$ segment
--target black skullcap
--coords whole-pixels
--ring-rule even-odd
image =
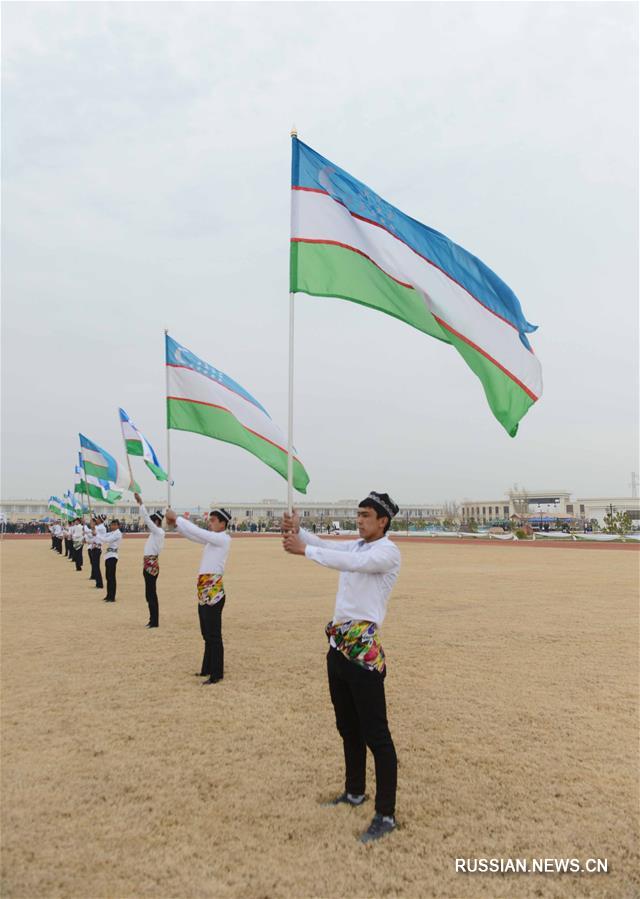
[[[370,501],[381,515],[388,516],[391,520],[398,513],[399,509],[398,505],[393,501],[387,493],[380,493],[372,490],[369,495],[364,499],[360,505],[367,500]]]
[[[224,509],[220,508],[214,508],[210,513],[211,516],[213,514],[220,515],[228,524],[231,520],[232,516],[230,512]]]

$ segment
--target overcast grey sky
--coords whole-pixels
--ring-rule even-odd
[[[529,320],[540,327],[531,340],[542,363],[545,391],[512,440],[492,416],[479,382],[454,350],[382,314],[345,302],[299,296],[296,301],[296,446],[311,476],[309,499],[359,498],[371,489],[388,490],[399,502],[498,497],[512,484],[569,489],[580,495],[627,494],[638,454],[638,188],[637,5],[629,3],[58,3],[3,4],[3,497],[38,498],[70,488],[79,430],[124,459],[116,409],[122,404],[165,460],[163,330],[246,386],[286,429],[290,127],[295,122],[301,139],[369,185],[391,203],[477,254],[513,288]],[[285,496],[285,481],[239,448],[191,434],[171,432],[176,505]],[[135,469],[150,500],[164,493],[141,464]]]

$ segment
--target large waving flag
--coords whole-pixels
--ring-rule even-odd
[[[521,418],[542,393],[541,367],[526,336],[537,328],[527,322],[514,292],[484,263],[440,233],[416,221],[385,201],[362,183],[294,137],[292,167],[292,223],[290,269],[290,291],[345,299],[382,311],[454,347],[481,381],[492,412],[511,436],[515,436]]]
[[[125,411],[120,407],[119,412],[122,432],[127,454],[133,456],[142,456],[147,466],[155,476],[157,480],[164,481],[168,480],[168,475],[161,467],[156,454],[152,446],[144,436],[136,427]]]
[[[140,492],[140,487],[131,477],[127,468],[118,462],[111,454],[83,435],[79,433],[83,467],[87,476],[92,476],[100,480],[109,482],[110,486],[116,490],[129,490],[133,492]]]
[[[240,446],[256,456],[286,479],[288,460],[285,437],[264,408],[253,396],[230,377],[207,363],[166,334],[166,361],[168,377],[167,418],[168,428],[194,432]],[[294,455],[293,464],[293,484],[298,491],[305,493],[309,478],[301,462]]]

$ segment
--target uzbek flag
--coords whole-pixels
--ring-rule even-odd
[[[141,456],[157,480],[164,481],[168,480],[168,475],[161,467],[156,454],[152,446],[144,436],[136,427],[125,411],[120,407],[119,412],[122,432],[127,454],[133,456]]]
[[[76,466],[76,477],[74,485],[74,493],[81,496],[86,495],[98,500],[112,505],[122,498],[122,492],[112,490],[108,481],[102,480],[94,476],[85,474],[81,467]]]
[[[53,495],[49,497],[48,506],[49,511],[53,512],[56,516],[61,518],[66,516],[64,509],[63,504],[61,499]]]
[[[416,221],[387,202],[361,182],[294,137],[292,167],[292,224],[290,266],[290,290],[315,296],[342,298],[382,311],[454,347],[481,382],[492,412],[511,437],[515,436],[519,421],[542,393],[541,367],[526,336],[537,329],[526,320],[515,293],[484,263],[440,233]]]
[[[265,409],[248,391],[227,375],[201,359],[166,334],[166,361],[168,377],[167,427],[197,433],[240,446],[260,459],[286,479],[288,458],[284,435]],[[293,464],[293,484],[298,491],[305,493],[310,479],[301,462],[294,455]]]
[[[83,435],[79,433],[83,470],[86,475],[108,483],[113,490],[129,490],[133,492],[140,492],[140,487],[130,476],[127,467],[118,462],[111,454]]]

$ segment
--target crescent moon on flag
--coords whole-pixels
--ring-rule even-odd
[[[174,354],[175,360],[178,364],[185,364],[185,360],[182,356],[181,353],[181,349],[182,348],[178,347],[174,350]]]

